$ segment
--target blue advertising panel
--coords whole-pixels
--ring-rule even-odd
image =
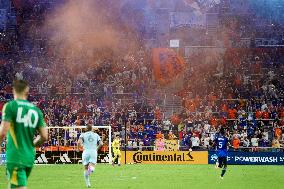
[[[6,161],[6,154],[0,154],[0,164],[7,162]]]
[[[284,153],[282,152],[228,152],[228,164],[243,165],[284,165]],[[217,156],[215,151],[209,151],[208,156],[208,163],[211,164],[215,164],[218,157]]]

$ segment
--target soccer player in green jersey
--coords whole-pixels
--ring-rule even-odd
[[[27,100],[29,89],[28,83],[23,80],[15,80],[13,83],[13,90],[14,100],[11,101],[5,104],[2,111],[2,121],[0,129],[0,142],[4,141],[4,137],[7,137],[6,154],[6,165],[7,173],[9,184],[8,188],[27,189],[27,180],[31,172],[34,163],[35,157],[35,147],[40,145],[47,140],[48,136],[42,112],[34,105]],[[40,134],[34,139],[36,131]]]

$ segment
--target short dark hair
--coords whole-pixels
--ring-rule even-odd
[[[19,79],[15,79],[13,82],[13,89],[14,89],[16,93],[23,93],[29,86],[27,81]]]
[[[90,124],[88,124],[86,128],[87,131],[92,131],[92,125]]]
[[[220,132],[221,135],[225,135],[225,129],[223,128],[221,128],[219,132]]]

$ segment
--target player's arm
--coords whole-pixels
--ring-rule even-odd
[[[3,121],[1,122],[0,133],[0,142],[1,144],[7,134],[9,130],[11,123],[8,121]]]
[[[103,143],[99,135],[98,134],[98,138],[97,143],[98,143],[97,150],[99,150],[103,145]]]
[[[2,116],[2,121],[0,127],[0,155],[2,151],[2,147],[1,146],[3,141],[7,134],[9,130],[11,125],[12,118],[11,114],[12,115],[11,109],[9,105],[9,103],[7,103],[3,106],[2,113],[3,113]],[[1,164],[1,160],[0,162]]]
[[[229,148],[232,147],[232,146],[228,138],[227,139],[227,145],[226,143],[227,147],[227,150],[231,149]]]
[[[112,148],[116,147],[115,146],[115,142],[114,140],[111,144]]]
[[[98,148],[99,149],[103,146],[103,142],[101,141],[99,141]]]
[[[2,120],[0,130],[0,144],[1,144],[7,134],[10,128],[12,119],[12,113],[9,103],[7,103],[3,106],[2,113],[3,113],[2,116]],[[1,148],[1,145],[0,146]]]
[[[81,150],[80,149],[83,145],[83,138],[84,137],[80,136],[77,143],[77,150],[76,148],[77,152]]]
[[[215,140],[213,141],[211,146],[213,147],[211,148],[215,148],[216,147],[216,143]]]
[[[39,133],[39,134],[33,142],[34,146],[41,146],[44,142],[48,140],[48,132],[46,126],[46,124],[44,120],[42,112],[39,112],[39,120],[37,130]]]
[[[39,130],[39,134],[36,138],[33,143],[34,143],[34,146],[41,146],[44,142],[48,140],[48,133],[46,127],[39,127],[38,132]]]
[[[218,141],[217,142],[217,137],[215,135],[215,137],[212,144],[212,148],[215,149],[217,145]]]
[[[97,149],[99,149],[103,146],[103,142],[100,140],[98,141],[98,145]]]

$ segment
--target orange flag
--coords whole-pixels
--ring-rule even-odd
[[[172,49],[166,48],[157,48],[153,49],[153,57],[152,62],[154,74],[155,78],[162,84],[166,84],[171,82],[176,76],[184,70],[185,66],[185,62],[182,57],[178,56],[176,52]]]

